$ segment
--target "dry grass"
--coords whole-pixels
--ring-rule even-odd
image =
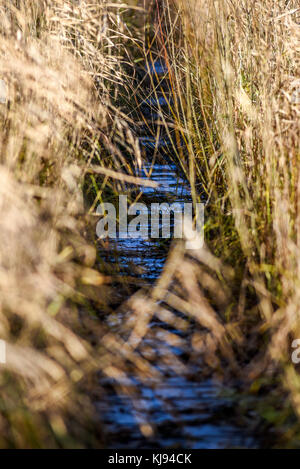
[[[258,391],[267,375],[268,383],[279,379],[282,387],[288,392],[296,414],[300,417],[299,392],[300,381],[296,368],[291,362],[291,339],[299,337],[299,295],[300,291],[299,278],[300,241],[299,232],[300,183],[299,160],[300,137],[299,126],[299,46],[300,42],[299,5],[298,1],[226,1],[178,0],[164,3],[162,7],[157,6],[158,35],[161,45],[162,55],[169,65],[169,73],[176,104],[172,110],[177,132],[185,142],[185,151],[177,151],[176,159],[190,177],[195,201],[199,195],[199,181],[207,196],[206,238],[210,248],[225,263],[231,264],[235,271],[235,280],[230,280],[227,286],[232,293],[231,302],[224,308],[215,307],[222,321],[240,327],[245,336],[237,335],[243,344],[244,353],[239,354],[241,375]],[[274,409],[272,425],[281,420]],[[286,438],[292,438],[294,430],[290,428]]]
[[[90,163],[96,159],[103,166],[127,172],[120,154],[111,138],[112,129],[117,126],[120,130],[127,122],[115,111],[110,98],[113,90],[115,94],[122,79],[120,64],[120,37],[125,34],[118,2],[106,7],[107,2],[49,1],[16,0],[10,2],[0,1],[0,79],[5,81],[8,93],[6,104],[0,104],[0,204],[2,216],[0,238],[0,336],[7,341],[7,364],[1,365],[0,436],[0,447],[43,447],[101,445],[101,438],[90,427],[91,408],[86,386],[84,392],[80,392],[81,381],[87,382],[87,376],[92,370],[110,369],[115,353],[108,354],[105,345],[98,345],[93,351],[87,339],[95,331],[100,336],[103,332],[100,324],[78,311],[91,300],[102,309],[109,294],[108,279],[93,269],[96,257],[95,247],[88,244],[86,236],[87,226],[84,210],[82,186],[85,173],[92,171]]]

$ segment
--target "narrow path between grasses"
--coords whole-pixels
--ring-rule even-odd
[[[243,430],[230,423],[232,415],[232,401],[219,393],[220,389],[216,383],[203,376],[199,362],[191,363],[186,359],[190,351],[181,345],[189,334],[190,330],[182,331],[155,316],[149,322],[147,332],[143,339],[143,353],[161,374],[162,380],[155,377],[142,381],[136,376],[129,376],[126,385],[128,393],[116,392],[113,379],[101,379],[101,384],[107,390],[105,398],[96,404],[107,438],[107,447],[112,448],[185,448],[189,449],[210,448],[257,447],[257,441]],[[176,166],[167,160],[165,149],[168,145],[168,139],[163,136],[158,139],[153,138],[145,125],[145,133],[140,138],[140,144],[145,157],[139,177],[148,178],[159,183],[159,188],[155,189],[147,187],[141,188],[142,195],[139,200],[149,207],[151,203],[182,203],[192,201],[188,184],[178,173]],[[167,255],[166,242],[159,239],[117,239],[114,246],[115,250],[109,261],[115,260],[118,271],[144,281],[150,285],[157,281],[162,271]],[[150,126],[159,118],[157,111],[168,103],[161,96],[158,103],[152,98],[141,104],[142,111]],[[107,320],[109,327],[114,328],[126,321],[126,312],[121,311],[118,318],[114,317]],[[152,71],[164,81],[165,68],[161,61],[156,61]],[[177,338],[181,343],[170,345],[164,334]],[[178,319],[185,317],[177,311]],[[140,315],[145,313],[142,305]],[[192,330],[193,324],[188,326]]]

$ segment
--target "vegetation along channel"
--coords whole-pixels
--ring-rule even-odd
[[[160,449],[299,448],[300,427],[299,380],[300,344],[299,310],[300,208],[299,147],[299,47],[300,37],[299,6],[297,0],[230,0],[112,0],[50,0],[0,0],[0,205],[2,216],[0,235],[0,448],[95,448],[117,450]]]
[[[99,412],[108,435],[108,445],[112,448],[173,448],[177,447],[195,449],[203,448],[256,447],[258,443],[251,433],[229,423],[228,415],[232,412],[233,404],[230,400],[220,396],[221,386],[202,374],[200,360],[188,360],[192,353],[189,338],[196,326],[189,319],[188,315],[179,308],[163,311],[164,303],[163,298],[159,295],[156,304],[151,304],[150,315],[143,326],[143,336],[139,338],[138,352],[149,360],[151,364],[160,374],[142,380],[133,374],[127,376],[127,393],[112,391],[114,381],[105,379],[105,384],[111,385],[104,399],[96,403]],[[141,187],[139,201],[150,207],[152,203],[179,204],[182,208],[184,203],[191,203],[191,193],[188,182],[170,159],[172,148],[167,135],[156,123],[159,119],[159,111],[167,113],[171,98],[165,98],[162,90],[169,91],[168,72],[164,61],[153,54],[153,62],[144,66],[145,79],[150,73],[156,86],[156,92],[152,92],[151,88],[143,90],[149,97],[141,103],[140,109],[148,126],[143,126],[144,134],[138,137],[143,156],[141,167],[137,174],[144,179],[157,182],[157,187]],[[164,265],[168,276],[167,250],[171,246],[161,245],[162,239],[150,239],[148,235],[150,221],[148,216],[144,225],[139,227],[140,233],[145,229],[147,233],[147,239],[137,238],[122,239],[122,231],[113,248],[118,270],[144,280],[152,290],[161,277]],[[128,306],[123,306],[120,311],[107,318],[109,327],[120,329],[125,322],[130,323],[129,327],[136,327],[142,315],[147,311],[149,299],[139,291],[137,298],[131,297]],[[168,311],[172,316],[171,322],[164,319],[164,315],[168,316]],[[184,331],[180,326],[180,319],[185,322]],[[160,227],[163,229],[161,216]]]

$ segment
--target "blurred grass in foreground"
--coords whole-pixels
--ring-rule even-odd
[[[89,377],[96,369],[113,373],[113,363],[118,363],[115,373],[122,368],[122,357],[101,343],[100,336],[105,333],[100,322],[93,319],[95,309],[105,309],[110,293],[110,279],[94,270],[96,248],[88,242],[89,220],[85,215],[82,186],[85,174],[92,172],[91,161],[124,173],[131,171],[111,138],[112,128],[126,126],[126,121],[111,103],[112,90],[116,95],[123,79],[120,61],[121,35],[125,53],[128,37],[123,23],[118,1],[108,4],[103,0],[95,2],[14,0],[9,2],[0,0],[0,79],[7,84],[7,101],[0,104],[0,202],[1,212],[0,249],[0,336],[7,341],[7,363],[0,368],[0,447],[39,447],[100,446],[102,438],[99,422],[94,426],[90,396],[95,387]]]

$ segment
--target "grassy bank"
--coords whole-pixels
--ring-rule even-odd
[[[161,54],[167,62],[175,101],[172,111],[178,137],[185,141],[184,149],[175,153],[175,159],[184,169],[194,189],[194,201],[204,188],[207,201],[206,234],[207,247],[226,265],[230,265],[234,271],[233,277],[224,279],[219,264],[214,274],[210,268],[207,275],[199,278],[202,293],[209,298],[217,314],[226,325],[229,341],[232,345],[236,361],[233,375],[238,375],[254,396],[269,396],[259,410],[273,428],[278,428],[283,442],[295,440],[299,434],[300,400],[300,382],[297,368],[291,359],[291,342],[300,335],[299,309],[300,305],[299,266],[300,253],[299,220],[299,145],[300,141],[299,122],[299,4],[295,1],[224,1],[181,0],[166,2],[156,2],[158,31],[157,37],[161,45]],[[216,276],[224,282],[224,288],[230,299],[221,307],[217,303],[218,289],[213,287],[213,280]],[[202,256],[202,265],[211,265],[208,257]]]

